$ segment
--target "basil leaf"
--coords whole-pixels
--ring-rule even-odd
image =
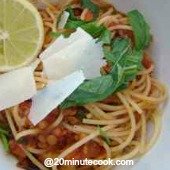
[[[83,8],[87,8],[91,11],[92,11],[95,17],[98,17],[100,9],[99,6],[98,6],[95,4],[90,0],[81,0],[81,4]]]
[[[100,36],[106,28],[102,26],[98,26],[96,22],[88,22],[80,20],[75,20],[77,21],[73,20],[68,20],[68,21],[65,26],[65,29],[71,29],[75,30],[79,27],[80,27],[88,33],[95,38]]]
[[[86,81],[77,88],[61,105],[61,108],[67,108],[76,105],[80,105],[80,106],[88,103],[95,102],[97,98],[97,100],[102,100],[108,96],[111,92],[111,91],[113,84],[114,83],[111,75],[105,75],[107,76],[103,76],[90,80]]]
[[[79,27],[80,27],[88,22],[80,20],[71,20],[69,19],[66,24],[65,27],[65,29],[71,29],[75,30]]]
[[[104,32],[102,31],[105,31],[106,28],[103,26],[96,25],[98,24],[95,22],[90,22],[81,26],[80,27],[90,34],[92,36],[95,38],[98,38],[100,36],[102,36],[100,35]]]
[[[111,32],[107,29],[105,29],[102,33],[99,39],[100,42],[101,40],[103,44],[110,44],[111,42]]]
[[[143,49],[148,46],[151,40],[150,29],[150,28],[146,21],[145,20],[143,15],[137,10],[133,10],[128,13],[128,17],[130,24],[131,25],[135,35],[135,44],[136,50],[140,50]]]
[[[80,106],[89,103],[103,100],[113,93],[118,92],[116,91],[121,90],[126,87],[127,87],[128,83],[134,79],[141,68],[141,64],[142,56],[143,56],[142,51],[133,51],[131,48],[131,43],[129,39],[123,39],[117,38],[116,40],[112,42],[113,49],[110,51],[109,60],[112,64],[112,69],[110,74],[99,77],[91,80],[87,80],[76,89],[61,105],[61,108],[67,108],[71,106],[80,105]],[[118,47],[120,47],[120,51]]]

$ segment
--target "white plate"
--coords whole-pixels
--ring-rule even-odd
[[[131,9],[138,9],[142,12],[149,22],[152,29],[152,32],[154,36],[154,42],[150,50],[153,57],[158,67],[156,68],[159,79],[166,83],[170,91],[169,85],[170,83],[170,18],[169,20],[170,14],[170,0],[112,0],[118,9],[123,11],[127,11]],[[170,103],[168,103],[165,108],[163,115],[163,124],[162,131],[159,139],[153,148],[132,167],[127,167],[122,169],[143,170],[170,170],[170,112],[169,114],[170,107]],[[1,147],[0,152],[0,170],[19,170],[15,166],[15,160],[3,152]]]

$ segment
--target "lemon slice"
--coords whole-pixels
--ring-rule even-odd
[[[35,7],[29,2],[26,0],[0,0],[0,71],[8,71],[28,64],[37,56],[40,51],[41,50],[44,38],[44,32],[42,19],[39,13]]]

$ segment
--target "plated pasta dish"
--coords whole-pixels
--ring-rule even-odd
[[[102,170],[116,168],[112,166],[81,166],[59,166],[47,167],[43,164],[46,158],[63,158],[67,160],[82,160],[86,159],[93,160],[105,160],[109,158],[115,161],[139,158],[150,150],[159,136],[161,129],[161,110],[167,96],[165,85],[159,81],[154,73],[155,67],[154,56],[151,57],[147,50],[154,40],[148,22],[140,12],[135,9],[126,13],[119,11],[111,4],[103,0],[64,0],[51,3],[47,0],[0,0],[0,41],[0,137],[4,150],[16,157],[18,161],[17,166],[26,170],[68,170],[93,170],[98,169]]]

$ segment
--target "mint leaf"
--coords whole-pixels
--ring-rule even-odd
[[[83,8],[88,8],[92,13],[93,11],[94,16],[97,17],[98,17],[100,9],[99,6],[98,6],[95,4],[90,0],[81,0],[81,4]]]
[[[144,16],[137,10],[133,10],[128,13],[128,17],[130,24],[131,25],[134,32],[135,38],[135,46],[136,50],[140,50],[143,49],[148,46],[151,40],[150,29],[150,28],[146,21],[145,20]]]
[[[80,27],[90,34],[92,36],[95,38],[96,38],[100,37],[103,32],[103,30],[104,32],[106,28],[103,26],[96,25],[98,24],[95,22],[91,22],[87,23],[81,26]]]
[[[65,29],[71,29],[76,30],[77,28],[82,26],[83,25],[87,24],[87,22],[86,21],[78,20],[71,20],[69,19],[66,24],[65,27]]]
[[[111,75],[105,75],[107,76],[103,76],[90,80],[86,81],[77,88],[61,105],[61,108],[66,108],[77,105],[81,106],[85,104],[97,101],[97,100],[101,100],[107,97],[111,92],[112,87],[113,83],[114,83]]]
[[[71,20],[69,19],[65,26],[65,29],[70,29],[75,30],[79,27],[80,27],[86,31],[88,33],[95,38],[100,37],[103,32],[103,30],[104,32],[106,28],[102,26],[98,26],[96,22],[88,22],[80,20]]]
[[[65,11],[67,11],[70,15],[69,14],[69,19],[74,20],[78,20],[76,16],[75,17],[73,9],[69,6]]]
[[[101,40],[103,44],[107,45],[111,43],[111,32],[107,29],[105,29],[102,33],[99,39],[100,42]]]

